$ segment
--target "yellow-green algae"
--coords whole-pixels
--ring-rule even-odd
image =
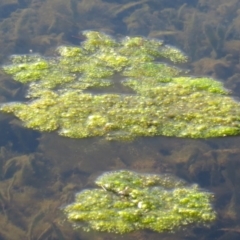
[[[208,224],[216,219],[216,214],[212,208],[211,201],[213,197],[211,193],[202,191],[195,185],[188,186],[185,182],[167,175],[141,174],[125,170],[108,172],[99,177],[95,182],[100,188],[84,190],[76,195],[75,202],[67,206],[63,209],[69,221],[72,222],[75,228],[82,228],[87,231],[93,230],[120,233],[127,233],[135,230],[150,229],[159,232],[174,231],[184,226],[192,224]]]
[[[85,31],[86,40],[79,46],[62,46],[57,49],[58,56],[48,58],[38,55],[16,55],[11,57],[12,64],[3,66],[3,70],[13,76],[14,80],[30,85],[27,97],[31,99],[27,102],[16,102],[2,105],[1,110],[5,112],[14,114],[26,124],[24,126],[42,131],[51,131],[58,130],[60,135],[75,138],[80,138],[98,136],[103,136],[109,139],[132,139],[138,136],[154,136],[159,135],[198,138],[204,138],[231,135],[236,135],[240,133],[240,104],[231,97],[220,81],[205,77],[200,78],[188,76],[187,73],[176,67],[165,62],[177,63],[186,62],[187,58],[181,51],[173,47],[164,45],[161,41],[139,37],[127,37],[117,40],[100,32],[92,31]],[[119,94],[111,90],[116,84],[121,85],[123,89],[127,90],[125,94]],[[106,91],[100,94],[99,89]]]

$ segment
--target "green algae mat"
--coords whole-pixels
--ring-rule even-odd
[[[150,229],[159,232],[174,231],[189,224],[208,224],[216,219],[216,214],[212,208],[211,203],[213,196],[211,193],[205,192],[200,190],[197,185],[193,185],[189,186],[183,181],[167,175],[141,174],[125,170],[108,172],[99,177],[95,182],[98,188],[84,190],[76,195],[75,202],[62,208],[68,220],[72,223],[75,228],[81,228],[86,231],[92,230],[119,233],[126,233],[137,230]]]
[[[40,55],[15,55],[11,57],[11,64],[2,67],[6,73],[12,75],[13,79],[29,86],[26,102],[5,103],[1,107],[1,111],[13,114],[23,121],[26,127],[42,131],[58,131],[60,135],[73,138],[81,138],[101,136],[107,139],[131,140],[138,136],[159,136],[157,135],[196,138],[205,138],[232,135],[238,135],[240,131],[240,104],[229,95],[229,91],[224,88],[222,83],[210,78],[189,76],[186,72],[175,66],[176,63],[186,62],[187,58],[181,51],[158,40],[139,37],[127,37],[120,39],[115,39],[103,33],[94,31],[84,31],[86,39],[80,46],[62,46],[57,49],[57,55],[53,57],[44,57]],[[115,92],[117,86],[121,89],[120,93]]]

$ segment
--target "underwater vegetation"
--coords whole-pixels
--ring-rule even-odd
[[[207,224],[216,219],[216,215],[211,206],[212,193],[200,191],[197,185],[187,186],[185,182],[166,175],[156,175],[140,174],[125,170],[106,172],[94,182],[101,188],[84,190],[76,195],[75,202],[65,207],[64,210],[68,220],[73,223],[74,227],[78,228],[80,227],[87,231],[93,230],[120,233],[127,233],[135,230],[150,229],[158,232],[173,231],[183,226],[195,223]]]
[[[131,140],[138,136],[155,136],[159,135],[180,137],[201,138],[235,135],[240,134],[240,104],[232,98],[227,90],[223,87],[222,83],[208,77],[189,77],[186,72],[174,66],[175,63],[187,62],[187,58],[181,51],[158,40],[139,37],[126,37],[122,39],[115,39],[103,33],[94,31],[87,31],[83,33],[87,39],[79,46],[62,46],[57,49],[58,56],[46,58],[40,55],[15,55],[11,57],[12,64],[3,66],[3,70],[8,74],[12,75],[15,80],[25,84],[29,84],[29,89],[26,97],[31,99],[27,102],[19,102],[2,104],[1,111],[14,114],[23,121],[26,127],[42,131],[58,131],[60,135],[75,138],[102,136],[110,139]],[[121,89],[122,93],[116,93],[116,89]],[[165,62],[172,62],[171,66]]]

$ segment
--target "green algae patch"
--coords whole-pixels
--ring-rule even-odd
[[[187,58],[181,51],[173,47],[164,45],[161,41],[139,37],[127,37],[117,40],[103,33],[94,31],[85,31],[86,40],[79,46],[62,46],[56,49],[58,56],[45,58],[39,55],[15,55],[10,58],[12,64],[2,66],[4,71],[18,81],[29,86],[27,96],[31,101],[23,102],[6,103],[1,106],[1,111],[13,114],[23,121],[26,127],[42,131],[58,131],[60,135],[73,138],[104,137],[109,140],[115,139],[120,140],[131,140],[139,136],[156,136],[160,135],[181,137],[200,138],[217,137],[231,135],[238,135],[240,131],[240,104],[232,98],[220,82],[210,78],[188,76],[186,72],[175,66],[175,63],[187,62]],[[111,90],[120,89],[118,94]]]
[[[142,174],[125,170],[108,172],[96,179],[95,183],[100,188],[85,190],[77,194],[75,198],[75,202],[66,206],[63,210],[68,220],[72,223],[75,228],[82,228],[87,231],[94,230],[98,231],[118,233],[122,234],[137,230],[148,229],[159,232],[171,232],[188,225],[197,224],[208,224],[215,220],[216,214],[212,208],[211,203],[213,196],[211,193],[202,191],[195,185],[188,186],[185,182],[168,175]]]

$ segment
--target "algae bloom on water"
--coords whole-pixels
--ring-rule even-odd
[[[197,224],[208,224],[216,219],[216,214],[212,208],[211,201],[213,197],[212,193],[201,191],[196,184],[188,186],[184,181],[175,178],[168,175],[140,174],[135,172],[123,170],[104,173],[95,182],[99,188],[85,190],[77,194],[75,198],[75,202],[66,206],[63,210],[68,220],[72,223],[75,228],[81,228],[87,231],[93,230],[98,231],[118,233],[122,234],[137,230],[149,229],[159,232],[172,232],[188,225]]]
[[[45,57],[36,54],[22,55],[15,55],[11,57],[11,64],[3,66],[3,70],[8,74],[12,75],[15,80],[29,85],[27,96],[31,101],[22,102],[6,103],[1,106],[1,111],[13,114],[23,121],[26,127],[42,131],[58,131],[60,135],[75,138],[80,138],[100,136],[110,139],[133,139],[138,136],[155,136],[159,135],[180,137],[203,138],[240,134],[240,103],[235,101],[221,83],[213,79],[205,77],[192,77],[174,65],[178,63],[186,62],[187,58],[181,51],[173,47],[164,45],[161,41],[154,39],[148,39],[141,37],[127,37],[120,39],[115,39],[103,33],[94,31],[87,31],[83,33],[87,39],[79,46],[62,46],[57,49],[58,56],[50,57]]]

